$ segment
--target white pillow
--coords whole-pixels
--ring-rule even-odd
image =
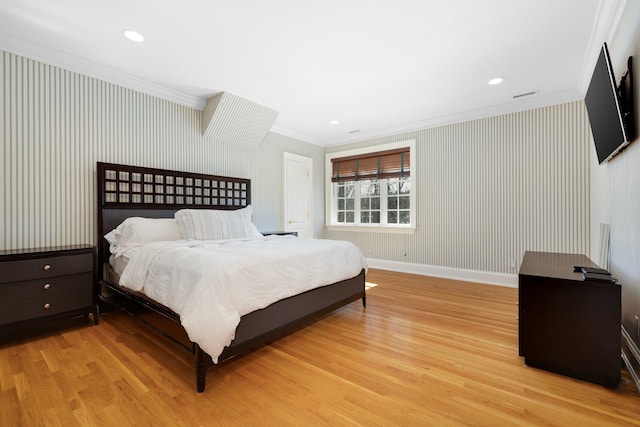
[[[120,256],[131,250],[139,247],[146,243],[158,241],[173,241],[182,239],[177,222],[174,218],[153,218],[131,217],[126,219],[115,229],[105,235],[105,239],[110,243],[110,252],[116,256]]]
[[[255,238],[262,237],[262,235],[251,221],[252,211],[252,207],[248,206],[244,208],[236,210],[215,210],[193,209],[184,209],[175,213],[175,217],[178,223],[178,226],[183,238],[194,240],[213,240],[243,238]]]

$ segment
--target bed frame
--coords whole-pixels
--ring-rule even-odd
[[[251,204],[251,183],[249,179],[244,179],[97,162],[97,227],[99,294],[101,301],[124,311],[137,318],[184,347],[195,355],[196,380],[197,392],[204,392],[208,367],[215,366],[209,355],[200,348],[198,344],[176,338],[176,334],[186,336],[178,314],[138,292],[131,291],[118,285],[116,276],[109,265],[109,246],[103,236],[116,227],[126,218],[136,216],[155,218],[170,218],[179,209],[219,209],[230,210],[242,208]],[[233,341],[219,356],[219,364],[266,344],[305,326],[332,311],[360,298],[366,306],[364,269],[360,274],[350,279],[308,291],[277,302],[263,309],[242,316]],[[168,326],[159,327],[145,320],[140,312],[150,312],[168,321]]]

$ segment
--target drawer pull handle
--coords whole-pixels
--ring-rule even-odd
[[[48,309],[50,308],[50,304],[49,303],[45,303],[43,307],[46,311]]]
[[[45,283],[47,284],[44,284],[43,289],[46,290],[50,289],[51,285],[49,283]]]
[[[43,269],[46,271],[48,271],[52,268],[51,267],[49,264],[45,264],[47,265],[44,265]]]

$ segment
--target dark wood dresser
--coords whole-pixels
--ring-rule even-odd
[[[621,378],[621,284],[592,280],[584,280],[582,272],[574,272],[574,266],[597,267],[589,258],[583,255],[526,251],[519,272],[519,352],[527,365],[610,387],[618,387]]]
[[[59,318],[93,314],[94,323],[98,325],[99,317],[96,294],[96,247],[87,245],[73,245],[32,249],[8,250],[0,251],[0,331],[20,329],[20,327],[40,322],[44,323]]]

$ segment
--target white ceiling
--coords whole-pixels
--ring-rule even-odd
[[[226,91],[280,112],[272,130],[322,147],[436,125],[506,113],[583,98],[602,42],[609,39],[626,0],[325,0],[321,1],[301,0],[2,0],[0,7],[0,49],[12,52],[201,109],[207,98]],[[146,37],[143,43],[130,42],[121,34],[124,29],[135,29]],[[500,76],[506,80],[500,86],[488,86],[488,80]],[[516,99],[512,96],[530,92],[535,94]]]

